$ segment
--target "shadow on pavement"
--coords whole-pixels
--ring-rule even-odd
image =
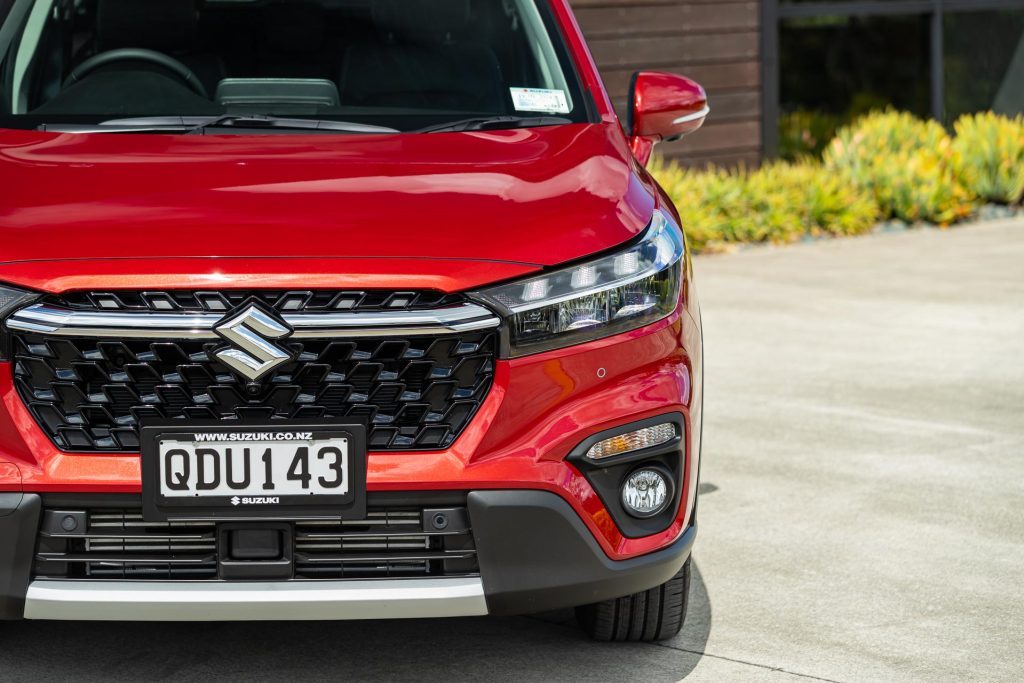
[[[683,629],[679,636],[663,645],[686,654],[686,659],[680,660],[686,664],[678,673],[680,678],[687,676],[696,666],[703,654],[709,637],[712,623],[712,608],[707,588],[695,559],[693,563],[687,618]]]
[[[529,617],[402,621],[227,623],[187,623],[21,622],[0,623],[0,679],[148,679],[319,679],[460,680],[479,679],[504,680],[599,679],[679,680],[693,670],[708,638],[711,610],[703,580],[695,565],[692,581],[690,615],[682,635],[665,645],[592,643],[576,626],[571,610]]]

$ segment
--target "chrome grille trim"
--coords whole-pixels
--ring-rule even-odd
[[[225,316],[220,314],[80,311],[44,303],[37,303],[16,311],[6,321],[7,330],[29,332],[58,336],[110,338],[218,340],[214,328]],[[444,334],[491,329],[500,326],[500,318],[487,308],[472,302],[431,310],[286,314],[281,317],[295,330],[292,338],[370,337],[402,335],[407,336]]]

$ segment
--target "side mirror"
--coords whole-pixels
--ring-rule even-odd
[[[649,161],[653,146],[659,142],[678,139],[699,129],[710,112],[706,92],[697,82],[685,77],[668,73],[641,71],[634,74],[631,85],[628,127],[631,147],[634,155],[640,163],[645,164]]]

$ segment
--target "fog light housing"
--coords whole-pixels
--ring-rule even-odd
[[[656,516],[664,511],[674,497],[674,488],[671,476],[659,468],[649,467],[641,467],[628,476],[621,486],[621,499],[624,509],[632,516],[643,519]]]
[[[587,451],[586,457],[592,460],[601,460],[623,454],[661,445],[674,439],[677,435],[677,429],[674,423],[667,422],[665,423],[640,429],[599,441]]]

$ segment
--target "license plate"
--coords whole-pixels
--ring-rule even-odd
[[[159,521],[175,518],[248,518],[287,519],[317,517],[356,518],[365,517],[365,428],[361,425],[330,425],[297,421],[276,424],[223,427],[223,423],[189,422],[146,423],[141,430],[144,518]]]

